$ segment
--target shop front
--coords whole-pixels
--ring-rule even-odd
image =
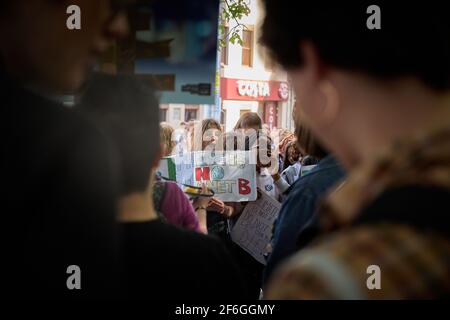
[[[275,81],[268,81],[250,80],[226,78],[221,78],[221,92],[222,108],[226,130],[228,131],[232,130],[237,121],[242,114],[246,112],[257,112],[260,116],[264,123],[272,129],[280,127],[282,122],[282,118],[287,117],[287,105],[289,98],[289,87],[287,82]]]

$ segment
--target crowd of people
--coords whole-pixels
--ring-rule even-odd
[[[188,123],[180,130],[158,120],[159,101],[153,89],[131,75],[110,75],[90,72],[93,57],[105,51],[115,41],[128,35],[125,6],[112,6],[110,0],[81,0],[85,28],[74,33],[60,26],[66,10],[63,2],[46,0],[1,2],[0,6],[0,92],[2,127],[3,229],[1,236],[3,287],[10,297],[103,298],[108,297],[187,300],[251,299],[406,299],[450,297],[450,234],[448,214],[450,206],[450,22],[438,7],[423,8],[411,3],[408,18],[422,21],[421,26],[406,26],[396,5],[385,6],[384,29],[370,32],[361,22],[360,6],[340,3],[324,7],[307,2],[295,6],[286,0],[262,0],[267,13],[262,26],[262,42],[277,62],[288,72],[297,99],[292,116],[296,132],[284,129],[270,130],[256,113],[244,113],[230,133],[214,118]],[[258,190],[281,204],[266,251],[266,265],[259,262],[231,239],[231,233],[248,202],[223,202],[202,184],[199,196],[189,198],[177,183],[156,175],[161,159],[177,153],[217,151],[256,151],[256,183]],[[81,288],[72,290],[67,287],[68,267],[75,265],[81,270]],[[381,270],[382,288],[367,286],[368,268],[375,265]],[[57,97],[68,92],[76,93],[76,105],[69,109],[58,102]]]

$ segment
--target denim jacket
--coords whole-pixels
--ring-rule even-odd
[[[340,180],[344,177],[344,171],[338,162],[332,156],[328,156],[321,160],[315,168],[306,175],[302,177],[292,185],[288,195],[282,206],[280,213],[275,225],[274,235],[272,241],[272,251],[269,257],[264,274],[264,282],[266,282],[273,271],[279,264],[284,259],[296,252],[297,235],[312,218],[316,208],[317,202],[324,194]]]

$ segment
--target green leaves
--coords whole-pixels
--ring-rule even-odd
[[[241,0],[229,1],[225,0],[227,7],[227,12],[228,16],[233,18],[236,19],[242,19],[243,15],[247,15],[250,13],[250,9],[246,1],[245,0]]]
[[[233,44],[237,43],[242,46],[243,42],[241,35],[241,31],[247,28],[241,22],[242,17],[249,15],[251,11],[249,5],[249,0],[221,0],[221,6],[219,32],[219,47],[225,47],[228,41]],[[230,21],[234,21],[236,25],[230,29],[226,26],[230,24]]]

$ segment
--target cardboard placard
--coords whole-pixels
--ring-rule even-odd
[[[264,192],[260,192],[259,199],[253,202],[247,204],[243,212],[234,226],[231,232],[231,239],[240,246],[262,264],[266,265],[265,255],[267,246],[271,240],[272,234],[272,227],[274,222],[278,215],[281,208],[281,203],[272,198]]]
[[[236,202],[253,201],[257,199],[256,180],[256,166],[253,152],[243,151],[212,152],[192,152],[179,156],[174,156],[163,159],[157,172],[162,176],[170,179],[175,180],[179,183],[195,186],[200,186],[204,183],[215,192],[215,197],[226,202]]]

